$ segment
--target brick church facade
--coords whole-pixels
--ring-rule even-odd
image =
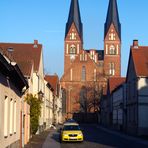
[[[66,25],[65,36],[64,59],[64,73],[61,79],[61,85],[65,93],[65,101],[66,107],[65,112],[67,116],[71,117],[73,113],[83,112],[87,111],[88,112],[94,112],[99,110],[98,106],[94,103],[98,101],[94,98],[98,95],[94,93],[98,91],[107,85],[106,84],[108,77],[120,77],[121,73],[121,25],[119,19],[117,4],[116,0],[109,0],[109,4],[108,9],[106,20],[104,27],[104,50],[97,50],[95,49],[85,50],[83,46],[83,25],[81,21],[80,11],[79,6],[78,0],[71,0],[71,2],[68,20]],[[92,101],[88,101],[88,97],[90,100]],[[87,104],[87,108],[85,107]]]

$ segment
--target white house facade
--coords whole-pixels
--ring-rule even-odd
[[[22,96],[25,91],[28,87],[28,85],[18,66],[15,62],[12,62],[12,59],[8,59],[9,55],[10,54],[5,55],[1,50],[0,55],[0,147],[4,148],[7,147],[13,147],[18,148],[21,146],[22,142],[21,136],[22,132],[21,130],[22,122],[22,112],[21,108]]]
[[[148,65],[147,67],[148,59],[148,47],[146,46],[140,46],[139,47],[137,39],[133,42],[133,46],[131,46],[129,61],[128,66],[127,77],[126,81],[127,85],[127,131],[132,134],[141,135],[148,135],[148,121],[147,117],[148,107]]]

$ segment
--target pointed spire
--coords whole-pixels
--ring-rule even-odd
[[[66,37],[70,28],[72,24],[73,23],[74,23],[76,27],[81,39],[83,38],[83,26],[81,20],[80,12],[78,0],[71,0],[71,4],[69,14],[68,20],[66,25],[66,29],[65,36]]]
[[[107,15],[105,26],[104,38],[105,38],[112,23],[113,23],[114,26],[117,32],[120,39],[121,41],[121,25],[119,19],[118,9],[116,0],[109,0],[109,5]]]

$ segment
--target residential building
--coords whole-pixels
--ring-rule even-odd
[[[60,81],[63,91],[64,89],[66,100],[66,110],[65,117],[71,118],[74,113],[84,112],[84,109],[82,109],[81,101],[84,102],[85,97],[80,98],[85,95],[79,95],[83,93],[83,88],[87,88],[91,85],[94,89],[97,88],[103,87],[106,85],[107,81],[106,77],[119,77],[121,74],[121,25],[119,19],[117,4],[116,0],[110,0],[105,24],[104,27],[104,50],[89,49],[89,50],[84,49],[83,44],[83,25],[81,19],[80,10],[78,0],[71,0],[71,2],[68,20],[66,24],[65,36],[64,41],[64,73]],[[94,112],[99,110],[99,106],[90,104],[87,112]],[[105,75],[100,81],[100,76]]]
[[[44,110],[45,108],[44,113],[44,118],[46,119],[44,119],[46,123],[46,129],[48,129],[52,126],[53,122],[53,98],[54,98],[53,94],[54,96],[53,92],[54,90],[50,84],[50,83],[45,80],[45,88],[44,95],[45,101],[45,105]]]
[[[15,59],[27,80],[29,85],[29,89],[27,93],[32,93],[33,95],[44,94],[44,80],[43,61],[43,54],[42,45],[37,42],[39,41],[35,40],[34,39],[34,43],[0,43],[0,45],[4,50],[9,52],[13,57]],[[45,103],[44,99],[44,95],[42,95],[43,102],[42,105],[42,113],[39,122],[39,128],[38,133],[43,131],[45,128],[44,118],[43,115],[43,108]],[[24,106],[26,106],[25,104],[24,102]],[[27,107],[26,110],[28,110]],[[25,110],[24,113],[26,112]],[[22,119],[25,120],[27,119]],[[24,129],[23,131],[25,131]]]
[[[137,39],[133,41],[133,46],[131,46],[130,50],[130,54],[129,58],[127,74],[126,80],[127,88],[127,132],[132,134],[141,135],[148,135],[148,120],[147,116],[148,108],[148,46],[140,46]]]
[[[58,78],[57,74],[53,75],[47,75],[45,76],[45,80],[51,85],[54,91],[53,92],[53,124],[59,124],[63,122],[62,119],[62,97],[61,93],[62,93],[59,81],[59,76]]]
[[[120,85],[125,81],[125,78],[119,77],[112,77],[108,79],[107,88],[107,89],[104,93],[103,98],[101,100],[101,121],[102,125],[109,127],[112,127],[113,123],[113,119],[115,118],[115,108],[113,110],[113,104],[114,106],[115,107],[115,104],[113,103],[117,103],[115,97],[114,95],[113,97],[113,91]],[[119,99],[118,97],[117,100]],[[113,99],[114,97],[114,101]],[[114,114],[113,112],[114,110]]]
[[[22,146],[22,138],[21,140],[22,132],[21,127],[23,126],[22,123],[22,110],[21,105],[23,101],[22,97],[28,87],[27,81],[25,79],[19,67],[16,62],[8,52],[6,51],[1,47],[0,52],[0,147],[4,148],[7,147],[13,147],[18,148]]]
[[[123,131],[124,128],[125,130],[126,124],[126,89],[125,78],[121,78],[122,80],[121,79],[121,84],[113,90],[112,95],[112,125],[114,128],[115,129]]]

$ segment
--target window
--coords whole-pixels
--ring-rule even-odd
[[[14,127],[14,133],[16,133],[16,121],[17,123],[16,114],[16,100],[14,103],[14,125],[13,123]]]
[[[70,54],[76,54],[76,48],[73,44],[70,48]]]
[[[98,80],[97,79],[97,73],[95,68],[94,70],[94,81]]]
[[[80,61],[87,61],[87,53],[86,55],[83,51],[83,54],[80,54]]]
[[[7,137],[8,135],[8,98],[6,95],[4,102],[4,137]]]
[[[70,79],[72,82],[73,78],[73,71],[74,70],[70,69]]]
[[[115,64],[113,63],[109,63],[109,74],[114,76],[115,74]]]
[[[84,65],[82,68],[82,81],[85,81],[86,79],[86,69]]]
[[[114,45],[111,45],[109,51],[110,56],[111,55],[115,55],[116,54],[116,50]]]
[[[109,36],[109,40],[115,40],[115,33],[110,33]]]
[[[70,33],[70,40],[76,40],[76,33]]]
[[[10,115],[9,128],[10,135],[12,135],[13,131],[13,99],[11,99],[10,102],[10,111],[9,115]]]

